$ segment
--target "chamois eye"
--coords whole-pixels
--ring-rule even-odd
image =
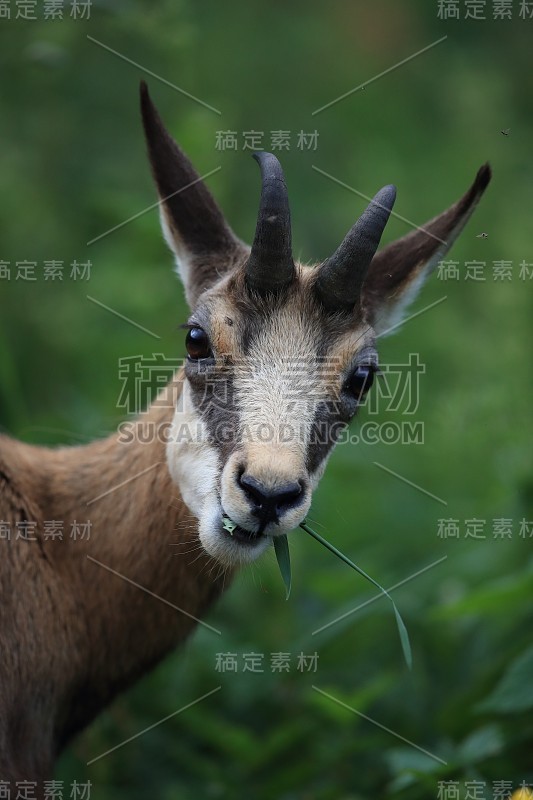
[[[185,343],[188,355],[190,359],[195,360],[205,359],[212,355],[209,339],[206,333],[202,328],[197,327],[193,327],[188,330]]]
[[[351,377],[349,383],[350,389],[354,396],[359,400],[363,398],[370,389],[374,380],[375,368],[371,365],[361,365],[356,368]]]

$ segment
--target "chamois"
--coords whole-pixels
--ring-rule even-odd
[[[186,361],[150,408],[137,418],[126,438],[121,431],[87,445],[47,449],[0,436],[0,526],[11,533],[0,538],[0,778],[6,780],[43,780],[51,775],[58,752],[110,701],[188,637],[239,566],[253,560],[303,520],[340,429],[350,422],[377,369],[376,337],[396,325],[423,282],[460,233],[490,180],[490,166],[482,166],[468,192],[446,211],[378,251],[379,242],[395,201],[395,187],[381,188],[332,256],[314,268],[293,261],[288,196],[281,165],[273,154],[257,152],[262,184],[255,237],[250,248],[235,236],[204,183],[166,130],[142,83],[141,110],[150,161],[159,196],[163,234],[175,257],[190,309],[185,338]],[[92,522],[90,536],[73,541],[47,535],[45,521],[61,521],[65,528],[87,518]],[[177,534],[182,547],[175,556],[167,544]],[[228,518],[235,526],[230,534],[223,523]],[[147,429],[162,432],[149,439]]]

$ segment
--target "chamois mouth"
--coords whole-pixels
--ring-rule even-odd
[[[222,516],[222,530],[223,534],[232,538],[240,543],[247,545],[253,545],[263,538],[264,534],[258,531],[249,531],[234,523],[224,513]]]

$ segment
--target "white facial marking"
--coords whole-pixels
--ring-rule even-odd
[[[166,449],[167,463],[170,475],[178,487],[184,502],[199,522],[199,538],[205,550],[223,564],[230,566],[240,563],[247,563],[258,557],[271,543],[270,537],[264,536],[255,544],[243,545],[233,540],[229,533],[222,530],[222,519],[223,513],[219,497],[220,476],[221,468],[219,455],[215,447],[210,443],[207,428],[193,405],[189,382],[185,380],[173,419],[169,438]]]

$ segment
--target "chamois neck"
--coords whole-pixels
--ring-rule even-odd
[[[13,442],[11,465],[19,480],[13,490],[21,497],[33,498],[27,517],[38,517],[35,540],[12,542],[13,558],[24,562],[23,571],[39,573],[39,617],[46,620],[47,630],[42,630],[42,652],[40,681],[52,687],[40,722],[29,708],[36,738],[41,737],[45,718],[53,725],[54,749],[58,749],[77,731],[86,725],[114,696],[136,680],[189,635],[230,580],[199,545],[196,520],[188,510],[168,472],[163,431],[170,424],[183,383],[179,372],[148,410],[139,416],[125,436],[124,430],[88,445],[50,450]],[[24,640],[38,635],[29,629],[27,638],[21,630],[12,632],[13,645],[20,655],[15,673],[30,686],[33,678],[24,664]],[[61,524],[63,537],[46,535],[53,528],[51,521]],[[24,600],[15,593],[11,600],[16,605]],[[33,739],[33,731],[27,731],[24,739]],[[79,533],[86,522],[85,535]],[[23,601],[32,604],[30,595]]]

